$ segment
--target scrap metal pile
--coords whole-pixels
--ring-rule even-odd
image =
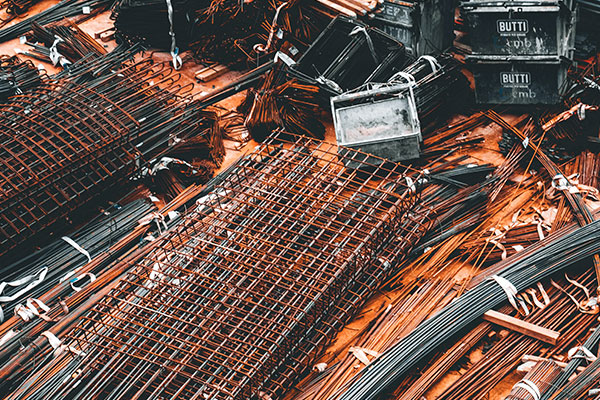
[[[1,50],[18,40],[17,56],[0,56],[0,397],[11,400],[41,399],[357,400],[476,399],[546,400],[599,398],[600,290],[600,57],[587,16],[594,13],[594,0],[532,2],[351,0],[240,1],[236,0],[64,0],[46,6],[35,0],[2,2]],[[454,49],[451,20],[457,10],[458,38]]]

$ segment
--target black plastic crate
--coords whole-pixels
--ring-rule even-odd
[[[559,1],[507,1],[503,2],[479,0],[467,1],[461,5],[462,12],[465,19],[473,55],[542,55],[572,58],[575,36],[576,11],[577,7],[574,3]]]
[[[568,67],[570,63],[566,60],[557,58],[549,58],[543,59],[539,57],[534,60],[492,60],[486,57],[468,56],[467,60],[473,73],[475,84],[475,97],[478,104],[513,104],[522,105],[545,104],[556,104],[560,102],[560,93],[566,78]]]
[[[454,38],[453,29],[454,13],[452,0],[405,1],[393,0],[385,0],[381,8],[374,16],[376,23],[379,28],[404,44],[408,53],[414,56],[419,56],[427,54],[438,54],[451,46]]]
[[[403,68],[407,61],[406,53],[404,45],[381,30],[368,26],[361,22],[338,15],[318,37],[293,67],[293,71],[299,76],[320,85],[325,89],[337,93],[356,88],[368,82],[384,82]]]

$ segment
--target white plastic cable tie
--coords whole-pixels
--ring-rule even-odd
[[[47,338],[49,343],[54,350],[58,349],[61,345],[62,341],[55,336],[52,332],[48,331],[44,331],[41,335]]]
[[[349,352],[355,356],[361,362],[366,365],[368,365],[372,362],[368,359],[367,355],[369,355],[376,358],[379,357],[380,353],[376,352],[376,351],[357,346],[354,346],[350,347]]]
[[[527,148],[530,141],[529,137],[526,137],[522,142],[523,147],[526,148]]]
[[[312,369],[313,371],[318,372],[323,372],[325,371],[327,367],[327,363],[324,362],[320,362],[322,363],[315,364]]]
[[[522,307],[525,315],[529,315],[529,311],[525,303],[522,299],[518,299],[517,296],[518,292],[515,286],[509,281],[505,278],[501,277],[497,275],[494,275],[490,278],[498,283],[505,293],[510,304],[519,312],[519,308],[517,302],[517,300]]]
[[[91,12],[91,7],[89,6],[83,6],[82,9],[82,13],[85,14],[90,14]]]
[[[334,81],[327,78],[321,75],[315,79],[318,83],[324,84],[333,90],[339,93],[340,93],[344,92],[342,88]]]
[[[570,349],[567,354],[569,359],[580,358],[584,359],[589,362],[594,362],[597,358],[591,351],[584,346],[583,345],[581,346],[577,346]],[[579,353],[581,352],[582,354]]]
[[[539,389],[535,383],[527,379],[523,379],[520,381],[516,383],[515,386],[523,389],[527,391],[533,398],[533,400],[540,400],[541,398],[541,393]]]
[[[537,363],[536,361],[526,361],[517,367],[517,372],[526,373],[530,372],[531,370]]]
[[[78,244],[72,239],[66,236],[64,236],[60,238],[65,241],[82,254],[88,259],[88,262],[91,262],[92,260],[90,253]]]
[[[565,176],[561,174],[556,174],[552,179],[551,184],[554,189],[559,190],[568,190],[571,186],[569,181]]]
[[[580,121],[584,120],[586,116],[586,110],[587,106],[582,103],[580,103],[578,108],[577,109],[577,116]]]
[[[416,85],[416,81],[413,75],[404,71],[399,71],[390,78],[388,82],[395,82],[399,79],[396,78],[403,78],[409,85],[410,86],[414,86]]]
[[[54,66],[57,66],[63,56],[58,52],[57,47],[58,43],[62,42],[63,40],[62,38],[56,35],[55,34],[55,39],[49,50],[49,56]]]
[[[501,258],[503,260],[505,260],[507,257],[507,250],[503,244],[493,239],[492,239],[488,241],[497,247],[502,251]]]
[[[540,309],[546,308],[545,307],[546,305],[537,298],[537,293],[535,289],[531,288],[527,289],[527,291],[531,296],[536,307],[537,307]]]
[[[418,58],[422,59],[428,62],[430,65],[433,73],[436,73],[440,68],[441,70],[441,66],[436,58],[430,55],[423,55]]]
[[[29,298],[26,303],[26,306],[22,304],[18,304],[15,308],[14,313],[15,315],[20,317],[23,321],[27,322],[34,319],[36,317],[40,317],[46,320],[50,320],[50,318],[44,314],[48,312],[51,308],[44,304],[41,300],[37,299]],[[38,308],[42,310],[41,314]]]
[[[291,57],[284,53],[280,51],[277,51],[274,57],[274,62],[276,63],[280,60],[290,67],[295,65],[296,63]]]
[[[180,212],[173,210],[174,211],[169,211],[167,214],[169,221],[173,221],[174,220],[180,216]]]
[[[17,299],[23,295],[43,281],[47,275],[48,269],[47,267],[43,267],[35,274],[10,282],[4,282],[0,284],[0,303],[4,303],[13,301]],[[28,285],[16,293],[12,295],[1,296],[4,291],[5,287],[10,287],[17,288],[24,285]]]
[[[77,287],[73,284],[75,283],[87,276],[90,278],[90,283],[94,282],[96,280],[96,276],[92,273],[89,273],[89,272],[82,275],[81,275],[74,279],[70,281],[70,285],[74,291],[78,292],[82,290],[82,287]]]
[[[61,283],[67,280],[72,276],[76,274],[82,267],[78,267],[71,271],[70,271],[63,276],[59,281],[59,283]]]
[[[405,176],[405,178],[407,185],[412,193],[416,192],[416,187],[414,182],[412,178],[408,176]]]
[[[28,308],[22,304],[17,304],[19,305],[15,306],[14,312],[15,316],[20,317],[24,322],[28,322],[34,319],[35,318],[35,314]]]
[[[355,26],[351,32],[350,31],[349,36],[353,36],[360,33],[363,33],[366,39],[368,48],[369,48],[372,57],[376,64],[379,64],[379,60],[378,60],[373,42],[367,30],[364,26]]]

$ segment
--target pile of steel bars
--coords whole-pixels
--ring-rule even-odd
[[[506,298],[503,289],[493,280],[485,280],[422,324],[364,370],[363,374],[338,398],[346,400],[359,400],[373,399],[431,353],[450,336],[457,333],[488,310],[501,304]],[[600,250],[600,242],[596,239],[600,233],[600,222],[596,221],[580,228],[570,226],[555,233],[496,265],[495,269],[500,277],[509,281],[520,291],[554,273],[561,271],[577,262],[588,259]]]
[[[263,394],[273,396],[297,377],[290,373],[305,368],[319,346],[325,345],[335,332],[328,327],[337,323],[339,306],[345,313],[353,312],[376,287],[362,284],[390,267],[376,257],[398,230],[405,215],[418,198],[414,187],[405,183],[406,168],[399,165],[374,166],[371,174],[348,172],[337,158],[335,145],[296,136],[292,143],[267,142],[236,164],[225,180],[184,217],[182,223],[153,242],[153,249],[140,260],[117,286],[86,314],[65,341],[83,352],[73,360],[79,370],[75,380],[66,379],[63,384],[53,385],[54,380],[23,386],[37,389],[15,392],[15,399],[27,394],[31,398],[67,395],[74,398],[118,398],[176,396],[187,398],[244,399]],[[47,367],[68,361],[73,354],[63,354]],[[344,299],[351,293],[353,308],[347,309]],[[357,152],[350,152],[347,156],[372,160]]]
[[[11,99],[8,104],[0,106],[0,159],[0,208],[2,215],[0,223],[0,254],[4,254],[12,247],[36,236],[47,227],[60,220],[108,189],[130,177],[142,163],[149,160],[164,150],[170,138],[175,137],[182,139],[206,132],[209,121],[200,115],[202,106],[181,97],[189,88],[178,83],[179,76],[173,76],[164,64],[154,64],[149,58],[136,62],[131,62],[118,69],[80,84],[66,78],[54,79]]]

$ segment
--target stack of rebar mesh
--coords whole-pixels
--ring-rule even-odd
[[[43,398],[67,396],[71,398],[144,398],[165,397],[231,399],[264,398],[281,394],[300,374],[386,276],[393,263],[377,257],[393,238],[400,247],[412,245],[419,231],[407,213],[417,201],[418,189],[405,178],[410,171],[398,164],[383,165],[372,157],[356,152],[347,153],[372,169],[370,173],[347,171],[337,157],[335,145],[295,136],[291,143],[271,139],[235,164],[225,179],[209,195],[199,199],[180,224],[153,242],[152,247],[114,288],[92,308],[62,340],[72,351],[64,352],[36,373],[8,398]],[[44,371],[55,371],[50,377]]]
[[[138,62],[130,62],[111,72],[101,60],[95,65],[100,68],[104,66],[106,73],[77,84],[74,78],[65,77],[48,80],[16,97],[0,107],[0,123],[3,128],[0,134],[0,156],[2,160],[0,186],[0,208],[2,215],[0,226],[1,255],[21,243],[38,237],[44,229],[58,222],[92,200],[132,176],[142,164],[163,152],[171,138],[185,139],[197,135],[210,133],[211,119],[201,111],[201,105],[183,97],[189,88],[178,83],[179,76],[173,76],[167,66],[144,59]],[[221,156],[214,153],[215,160]],[[88,71],[95,69],[88,65]]]

